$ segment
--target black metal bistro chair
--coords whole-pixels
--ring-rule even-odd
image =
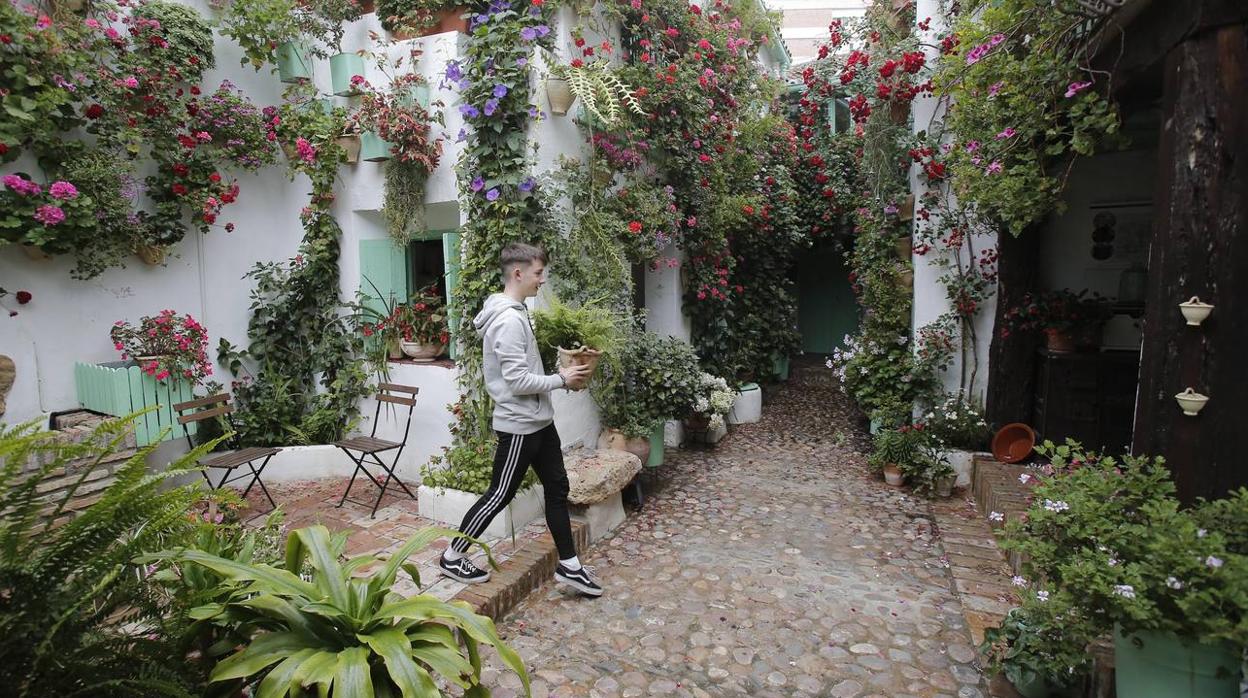
[[[173,409],[178,415],[178,423],[184,426],[190,423],[223,416],[233,434],[227,442],[234,450],[223,453],[209,453],[198,464],[204,468],[200,472],[214,491],[227,484],[250,476],[251,480],[243,491],[242,496],[246,497],[252,487],[258,484],[272,507],[277,507],[261,479],[262,472],[272,457],[282,449],[272,447],[252,447],[240,448],[237,439],[237,432],[229,415],[234,411],[229,402],[229,396],[223,393],[174,404]],[[208,473],[209,468],[225,470],[219,482],[214,483]],[[188,431],[186,437],[188,446],[193,449],[195,445]],[[234,476],[234,470],[247,466],[248,471]],[[259,460],[259,466],[254,465]]]
[[[380,489],[370,515],[374,517],[391,481],[396,482],[413,500],[417,497],[394,472],[409,435],[412,417],[419,387],[388,383],[380,383],[378,387],[377,404],[371,434],[352,437],[334,443],[356,464],[351,480],[338,505],[339,508],[345,503],[357,476],[362,472]],[[408,410],[402,442],[377,438],[376,435],[382,402],[407,406]],[[366,461],[369,466],[379,466],[386,475],[384,481],[379,480],[380,473],[375,477],[366,466]],[[395,451],[389,465],[377,455],[391,450]],[[401,393],[408,396],[395,395],[390,393]]]

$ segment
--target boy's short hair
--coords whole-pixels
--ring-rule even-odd
[[[502,249],[500,256],[500,266],[504,282],[513,267],[520,264],[528,265],[536,261],[540,261],[544,264],[548,263],[546,252],[541,247],[523,243],[510,243]]]

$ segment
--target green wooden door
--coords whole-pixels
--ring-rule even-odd
[[[397,304],[406,303],[409,296],[407,273],[406,248],[397,245],[387,238],[382,240],[360,240],[360,290],[365,296],[364,305],[380,313],[385,313],[387,308],[392,308]]]
[[[859,321],[859,309],[848,280],[849,269],[840,253],[830,246],[816,248],[803,255],[798,265],[799,305],[798,319],[803,351],[814,354],[831,354],[836,348],[844,346],[843,337],[856,333]]]
[[[449,347],[449,356],[455,360],[458,356],[457,344],[455,338],[460,319],[456,304],[454,300],[459,280],[460,270],[461,233],[454,231],[450,231],[442,233],[443,249],[443,258],[445,266],[446,298],[448,311],[447,318],[452,337]]]

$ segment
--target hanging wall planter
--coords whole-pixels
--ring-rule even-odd
[[[907,235],[895,239],[894,243],[896,255],[903,261],[907,261],[911,260],[913,251],[911,238]]]
[[[1198,296],[1193,296],[1189,301],[1179,304],[1180,311],[1185,319],[1188,326],[1199,326],[1211,313],[1214,307],[1213,305],[1201,302]]]
[[[166,247],[158,245],[139,244],[135,246],[135,253],[144,263],[154,266],[160,265],[164,263],[166,255]]]
[[[1174,396],[1184,415],[1189,416],[1197,416],[1209,401],[1209,397],[1196,392],[1193,388],[1189,387],[1186,390]]]
[[[370,131],[366,131],[361,134],[361,143],[360,156],[363,160],[373,162],[381,162],[390,159],[391,155],[391,144],[378,136],[375,132]]]
[[[362,57],[353,53],[341,53],[330,57],[331,82],[334,94],[340,96],[352,96],[360,92],[352,82],[354,76],[363,76],[365,72],[365,65]]]
[[[551,114],[565,116],[575,100],[575,96],[572,92],[566,80],[556,77],[551,77],[546,79],[546,91]]]
[[[411,89],[411,93],[417,105],[427,110],[431,101],[429,84],[424,83],[420,83],[415,85]]]
[[[279,78],[283,83],[291,83],[304,82],[310,80],[312,76],[312,64],[307,47],[300,42],[287,42],[277,46],[277,55]]]
[[[342,135],[335,139],[336,144],[343,148],[346,154],[346,162],[350,164],[358,163],[361,149],[361,138],[360,134],[351,133]]]

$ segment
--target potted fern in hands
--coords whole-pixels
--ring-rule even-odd
[[[591,302],[574,309],[553,297],[549,308],[535,311],[533,315],[535,334],[544,365],[551,371],[557,366],[589,365],[591,376],[605,353],[609,352],[616,343],[617,333],[616,320],[609,310]]]

